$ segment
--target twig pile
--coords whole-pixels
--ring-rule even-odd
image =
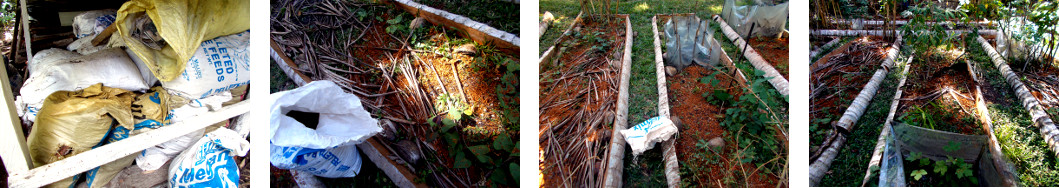
[[[811,65],[810,86],[810,119],[823,119],[829,114],[839,116],[844,112],[849,104],[872,75],[877,68],[886,58],[885,52],[890,46],[890,42],[882,40],[868,40],[872,38],[863,38],[851,42],[846,52],[836,54],[826,61]],[[831,131],[826,139],[819,146],[829,146],[839,133],[835,131]],[[822,153],[823,149],[812,151],[809,160],[814,161]],[[828,126],[832,126],[837,119],[833,119]]]
[[[362,8],[377,8],[377,6],[348,1],[318,0],[280,0],[271,15],[271,39],[284,46],[284,52],[290,55],[299,67],[294,67],[314,80],[331,80],[345,89],[361,98],[370,110],[382,113],[381,117],[397,122],[408,124],[423,122],[434,113],[430,105],[430,95],[422,90],[414,78],[416,73],[408,64],[408,59],[398,53],[388,54],[384,56],[365,59],[356,58],[352,54],[365,52],[354,50],[354,45],[368,34],[375,22],[363,22],[356,20],[351,7]],[[379,35],[370,35],[377,40],[382,40]]]
[[[271,15],[271,39],[283,47],[283,52],[289,55],[299,67],[292,67],[315,80],[330,80],[361,98],[364,106],[377,118],[389,120],[395,123],[397,130],[407,138],[415,138],[417,148],[406,148],[434,158],[439,158],[434,146],[424,140],[433,129],[425,123],[437,114],[432,104],[435,93],[424,90],[418,80],[419,74],[411,62],[414,58],[406,41],[407,37],[398,37],[383,31],[385,23],[369,19],[359,20],[352,10],[364,10],[387,9],[383,6],[352,1],[328,0],[274,0]],[[441,162],[429,161],[423,166],[416,166],[406,163],[402,164],[417,173],[416,168],[433,172],[426,178],[433,182],[431,186],[446,187],[468,187],[473,183],[465,168],[461,170],[462,176]],[[362,41],[398,41],[401,46],[377,46],[365,47]],[[393,153],[395,145],[391,143],[382,144]],[[479,180],[484,177],[472,177]]]
[[[540,131],[539,140],[542,154],[541,163],[545,175],[543,185],[559,187],[602,187],[608,150],[618,97],[621,59],[619,47],[624,43],[624,30],[608,31],[608,24],[616,25],[618,19],[601,19],[606,20],[604,24],[589,25],[590,21],[583,22],[586,26],[581,29],[583,33],[604,32],[602,36],[605,42],[595,45],[606,46],[603,50],[593,49],[593,43],[568,36],[557,44],[562,49],[570,48],[559,52],[555,61],[541,70]]]

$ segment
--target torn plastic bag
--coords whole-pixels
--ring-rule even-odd
[[[359,171],[360,161],[358,152],[354,145],[362,142],[374,135],[382,131],[381,125],[364,108],[359,98],[352,94],[346,93],[338,86],[331,81],[324,80],[313,82],[295,89],[272,94],[272,103],[270,109],[270,143],[271,147],[270,162],[278,168],[300,170],[324,177],[353,177]],[[297,111],[311,113],[319,113],[317,124],[312,128],[287,115],[290,111]]]
[[[203,136],[206,131],[224,125],[225,121],[211,126],[205,129],[192,132],[178,138],[174,139],[144,150],[135,160],[137,165],[146,171],[151,171],[156,170],[165,165],[165,163],[186,149],[193,143]],[[202,99],[196,99],[181,103],[171,102],[169,106],[171,107],[175,104],[180,104],[181,106],[169,110],[167,118],[169,122],[164,124],[166,125],[174,123],[178,123],[196,115],[207,113],[212,109],[219,109],[223,102],[231,100],[232,96],[226,92],[219,95],[215,95]],[[171,97],[172,100],[181,97]]]
[[[141,77],[138,70],[122,49],[112,48],[106,50],[84,56],[66,52],[52,52],[53,56],[74,57],[66,59],[43,57],[41,61],[37,61],[32,65],[34,72],[30,72],[30,76],[20,90],[21,95],[16,103],[16,108],[24,108],[19,115],[26,121],[35,121],[38,112],[41,108],[46,96],[57,91],[71,91],[84,88],[99,83],[109,87],[132,91],[141,91],[149,88]],[[55,49],[61,51],[65,50]]]
[[[777,36],[785,30],[789,10],[788,9],[789,2],[771,6],[765,5],[756,5],[736,6],[736,0],[725,0],[721,16],[742,38],[747,39],[756,36]],[[752,26],[754,31],[751,37],[747,35]]]
[[[223,128],[218,128],[197,140],[191,147],[184,151],[178,156],[174,158],[169,168],[169,187],[238,187],[239,183],[239,167],[233,157],[236,156],[245,156],[250,148],[250,144],[237,133],[229,129]]]
[[[629,145],[634,156],[637,156],[648,150],[653,148],[655,144],[669,139],[679,132],[673,121],[665,117],[654,117],[625,130],[619,130]]]
[[[131,129],[126,126],[115,126],[111,131],[103,145],[120,141],[129,137],[134,136],[152,130],[156,129],[168,123],[170,116],[168,112],[170,102],[179,102],[184,100],[178,97],[171,97],[160,87],[154,87],[151,92],[137,96],[132,102],[130,110],[133,120]],[[86,177],[86,184],[92,188],[96,188],[103,187],[127,167],[131,165],[139,154],[131,154],[117,160],[95,168],[85,173]]]
[[[666,65],[675,67],[679,70],[691,65],[693,62],[705,67],[712,67],[716,65],[719,59],[719,44],[715,44],[712,39],[713,35],[713,31],[709,26],[709,22],[705,20],[701,20],[697,16],[689,14],[690,15],[675,15],[670,18],[663,27],[665,34],[666,45],[664,59]]]
[[[161,81],[170,81],[176,79],[184,70],[186,64],[196,52],[202,42],[210,39],[242,32],[249,30],[250,10],[250,0],[132,0],[125,3],[117,12],[117,31],[126,44],[150,69],[153,74]]]
[[[903,165],[903,159],[913,152],[920,153],[924,157],[937,161],[944,161],[949,157],[962,159],[969,164],[975,164],[973,170],[977,173],[981,186],[995,187],[1004,186],[1015,186],[1014,178],[1010,179],[1005,177],[1017,177],[1014,170],[1006,159],[994,159],[994,152],[999,152],[990,149],[990,139],[988,135],[968,135],[936,130],[909,125],[896,121],[891,128],[892,136],[886,138],[886,145],[883,154],[880,172],[879,187],[907,186],[906,181],[907,172]],[[956,149],[945,149],[954,145],[959,147]]]
[[[27,141],[34,166],[41,166],[70,157],[89,150],[104,143],[112,131],[112,124],[127,130],[132,129],[131,103],[135,93],[116,88],[105,87],[101,84],[96,84],[79,91],[59,91],[49,95],[44,102],[40,112],[40,116],[32,128]],[[74,184],[74,180],[81,176],[77,175],[54,183],[48,187],[68,187]]]
[[[114,22],[116,18],[116,10],[110,9],[100,10],[87,11],[77,15],[73,19],[72,25],[74,33],[77,38],[91,38],[104,30]]]
[[[250,80],[250,65],[248,48],[250,36],[248,31],[240,33],[221,37],[203,42],[184,68],[182,73],[172,80],[168,81],[162,81],[162,85],[168,89],[172,94],[191,99],[197,99],[231,90],[237,87],[249,84]]]

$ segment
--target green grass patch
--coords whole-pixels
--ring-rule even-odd
[[[994,133],[1000,145],[1002,152],[1014,165],[1020,181],[1019,186],[1059,186],[1059,163],[1043,138],[1038,128],[1034,125],[1028,112],[1021,104],[1010,85],[1006,82],[982,48],[979,42],[968,43],[968,52],[972,60],[978,63],[978,70],[983,80],[982,84],[996,88],[997,94],[992,100],[993,102],[987,102],[987,107],[990,112],[990,116],[993,121]]]
[[[865,113],[857,122],[847,140],[836,158],[829,168],[830,174],[826,175],[820,182],[819,186],[831,187],[860,187],[867,170],[868,164],[876,146],[878,137],[881,132],[884,123],[890,110],[891,102],[896,92],[902,67],[898,67],[893,69],[888,73],[881,86],[867,108]],[[877,178],[873,178],[868,185],[873,185],[877,183]]]

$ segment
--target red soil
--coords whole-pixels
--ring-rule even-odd
[[[736,97],[741,95],[742,89],[729,74],[719,74],[715,77],[721,81],[717,86],[711,87],[698,80],[711,74],[715,71],[699,66],[688,66],[681,74],[667,77],[667,85],[671,116],[679,118],[683,125],[679,128],[681,132],[676,142],[678,157],[683,165],[698,166],[706,168],[694,171],[682,177],[685,181],[694,182],[693,185],[705,187],[708,185],[721,186],[728,184],[718,184],[729,176],[738,176],[742,178],[735,178],[737,185],[748,185],[752,187],[774,187],[779,178],[771,175],[763,175],[759,173],[748,173],[746,178],[742,175],[742,171],[753,172],[756,167],[753,163],[744,163],[733,161],[729,158],[736,150],[733,136],[720,126],[719,122],[724,121],[724,111],[726,107],[711,105],[702,94],[711,93],[715,90],[725,90]],[[726,143],[724,148],[720,148],[719,152],[709,152],[696,146],[700,140],[707,141],[717,137],[723,137]],[[697,158],[696,153],[705,153],[709,158]],[[717,164],[710,164],[706,160],[717,160]]]
[[[785,79],[789,79],[789,70],[788,58],[789,48],[788,37],[777,38],[771,37],[754,37],[749,39],[749,42],[753,49],[763,56],[765,60],[769,62]]]

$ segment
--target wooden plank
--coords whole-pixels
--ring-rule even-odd
[[[223,121],[238,115],[247,113],[254,101],[263,99],[249,99],[232,105],[223,107],[216,111],[191,117],[182,122],[166,126],[128,138],[124,140],[102,146],[86,152],[27,171],[12,173],[8,180],[11,187],[39,187],[70,177],[132,154],[138,153],[146,149],[204,128],[212,124]]]
[[[559,52],[556,51],[556,47],[565,37],[562,36],[568,36],[568,35],[579,22],[583,12],[580,12],[573,20],[571,23],[570,27],[567,28],[555,41],[552,46],[547,49],[541,56],[538,60],[539,65],[543,63],[544,62],[549,62],[553,56]]]
[[[2,158],[8,174],[28,171],[32,166],[25,137],[23,131],[21,121],[17,115],[13,101],[14,97],[7,73],[6,66],[0,66],[0,87],[3,91],[2,99],[5,103],[4,107],[0,107],[0,122],[7,125],[0,125],[0,158]],[[1,57],[0,62],[4,62]]]
[[[462,30],[461,34],[465,33],[466,37],[480,44],[492,44],[498,49],[506,53],[517,54],[519,51],[520,40],[516,35],[505,32],[467,18],[463,16],[454,14],[417,3],[411,0],[395,0],[391,2],[400,8],[418,17],[423,18],[436,25],[441,25]]]
[[[26,2],[27,0],[20,0],[21,22],[23,28],[22,32],[25,46],[26,56],[26,63],[27,65],[32,63],[32,50],[31,45],[32,47],[31,41],[32,39],[30,34],[29,19]]]
[[[298,66],[290,58],[283,53],[283,49],[274,40],[270,39],[270,54],[273,60],[277,62],[277,66],[285,73],[287,74],[288,78],[292,79],[294,83],[300,86],[307,84],[312,81],[311,79],[293,68]]]
[[[422,188],[429,187],[423,183],[415,183],[411,180],[417,179],[415,173],[402,166],[396,165],[398,163],[386,156],[397,156],[388,150],[374,137],[372,137],[366,142],[361,143],[356,146],[367,155],[370,160],[374,163],[398,186],[404,188],[417,187]]]
[[[106,27],[103,31],[98,34],[92,39],[91,43],[93,46],[97,46],[105,40],[109,39],[114,32],[115,32],[117,28],[116,27],[117,24],[111,24],[110,26]]]
[[[631,68],[631,60],[633,37],[633,29],[632,31],[629,15],[625,14],[620,14],[616,16],[623,18],[626,25],[626,39],[624,49],[624,54],[622,60],[621,77],[620,79],[618,100],[616,108],[616,113],[610,145],[607,150],[609,150],[607,164],[605,171],[604,187],[621,187],[622,181],[623,159],[626,142],[619,131],[627,128],[628,110],[628,100],[629,96],[628,91]]]

